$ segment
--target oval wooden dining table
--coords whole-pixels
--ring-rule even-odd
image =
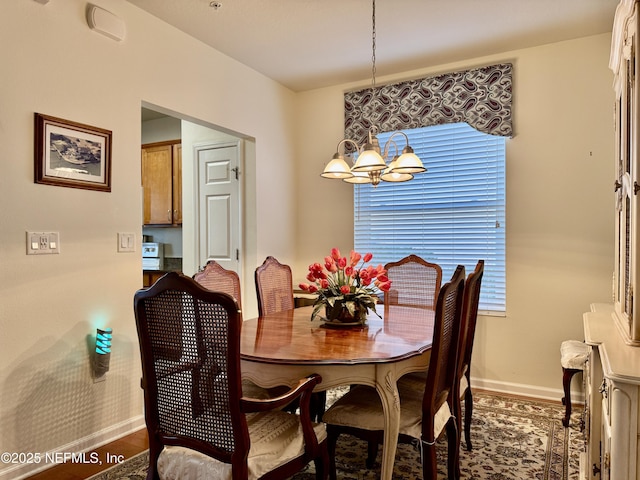
[[[264,387],[283,385],[293,386],[301,378],[313,373],[321,374],[322,380],[315,390],[324,390],[342,385],[361,384],[374,387],[380,396],[384,413],[384,442],[382,454],[381,480],[391,480],[398,436],[400,406],[397,389],[397,380],[406,373],[426,370],[429,362],[433,334],[434,320],[433,310],[400,306],[388,306],[378,305],[377,310],[382,319],[372,312],[368,315],[366,326],[360,327],[335,327],[326,325],[321,319],[311,320],[312,307],[304,307],[271,314],[243,321],[241,336],[241,359],[242,377]]]

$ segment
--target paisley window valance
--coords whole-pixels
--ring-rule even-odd
[[[465,122],[482,132],[500,136],[512,136],[512,64],[500,64],[464,71],[451,73],[420,79],[400,82],[395,84],[345,93],[345,136],[361,144],[366,140],[371,125],[376,126],[380,132],[384,132],[416,128],[447,123]]]

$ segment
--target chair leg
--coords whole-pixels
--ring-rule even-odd
[[[447,430],[447,437],[449,445],[448,461],[449,469],[449,478],[457,479],[461,476],[459,461],[459,454],[461,446],[462,418],[462,407],[459,390],[457,387],[453,397],[454,399],[454,403],[453,414],[454,418],[449,421],[446,426]],[[454,431],[451,431],[450,423],[453,423]],[[452,442],[456,442],[454,446],[452,446]]]
[[[311,399],[311,416],[312,420],[319,423],[322,422],[322,418],[325,411],[326,405],[326,391],[322,391],[313,393]]]
[[[283,408],[283,410],[289,413],[295,414],[297,411],[299,407],[299,399],[295,399],[294,401]]]
[[[459,434],[457,420],[451,417],[446,426],[446,432],[448,443],[448,452],[447,456],[448,464],[448,478],[452,480],[457,480],[461,477],[459,465],[459,447],[460,443],[459,438]]]
[[[369,469],[373,469],[374,467],[378,451],[378,442],[374,440],[369,440],[368,443],[367,453],[366,466]]]
[[[339,432],[334,429],[332,425],[327,425],[327,447],[329,459],[329,480],[336,480],[337,473],[336,472],[335,454],[337,441],[339,436]]]
[[[433,445],[423,442],[422,447],[422,458],[423,476],[423,480],[437,480],[437,463],[435,441]]]
[[[324,450],[322,456],[314,460],[316,471],[316,480],[327,480],[329,476],[331,470],[329,456],[327,450]],[[333,463],[333,470],[335,473],[335,460]],[[335,445],[334,450],[335,452]]]
[[[467,387],[465,394],[465,408],[464,431],[466,447],[467,452],[472,450],[471,435],[471,425],[473,409],[473,397],[472,392],[470,387]]]
[[[159,480],[159,476],[157,468],[157,461],[160,453],[163,447],[154,435],[149,435],[149,467],[147,473],[146,480]]]
[[[571,394],[570,390],[572,377],[581,370],[575,369],[568,369],[563,367],[563,384],[564,396],[562,402],[565,406],[565,416],[562,421],[564,428],[569,427],[569,423],[570,419],[572,406],[571,401]]]

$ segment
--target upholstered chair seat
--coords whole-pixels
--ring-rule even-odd
[[[360,385],[353,388],[334,403],[330,409],[325,413],[323,420],[328,423],[366,430],[377,431],[384,430],[384,418],[382,404],[379,396],[374,388]],[[399,433],[414,438],[420,438],[422,430],[422,404],[425,382],[407,380],[398,383],[398,388],[401,408]],[[439,437],[451,416],[451,411],[447,402],[444,402],[434,416],[434,431],[435,437]]]
[[[561,364],[563,368],[570,369],[575,369],[582,370],[589,354],[589,347],[584,342],[576,340],[568,340],[561,343]]]
[[[248,480],[256,479],[297,457],[303,455],[304,451],[303,435],[301,424],[297,415],[281,412],[265,412],[246,414],[251,442],[248,458]],[[160,479],[167,480],[232,479],[232,469],[230,464],[221,462],[214,458],[188,448],[176,446],[166,446],[159,455],[157,466]],[[324,424],[314,423],[313,428],[319,443],[326,439],[326,430]],[[202,421],[216,422],[211,417],[203,414]]]

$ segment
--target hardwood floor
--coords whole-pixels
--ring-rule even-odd
[[[119,457],[126,460],[147,449],[148,449],[148,438],[146,429],[142,429],[138,431],[94,450],[91,453],[95,452],[98,458],[102,461],[102,465],[87,463],[75,463],[69,462],[55,466],[44,471],[27,478],[27,480],[83,480],[112,466],[115,462],[114,458]],[[111,460],[110,464],[107,459]]]

